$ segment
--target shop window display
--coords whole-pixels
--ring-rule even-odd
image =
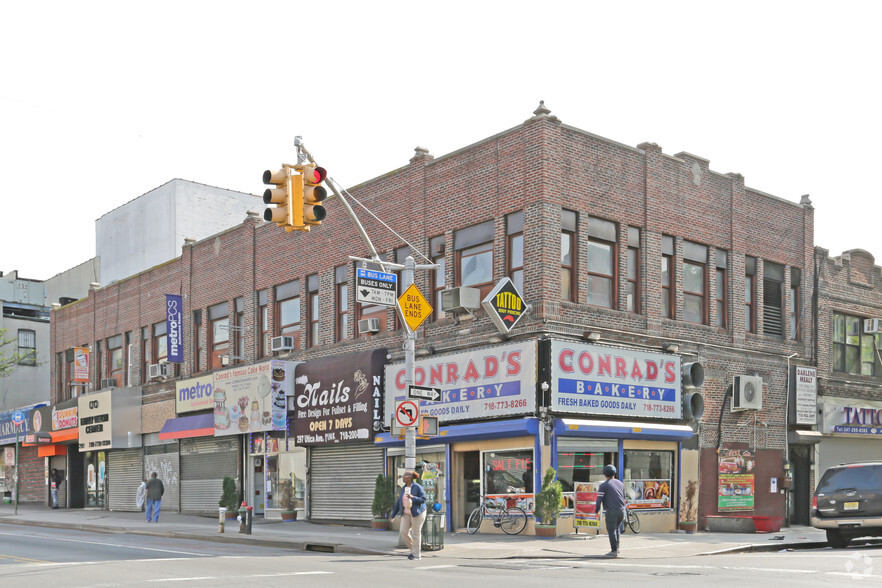
[[[431,453],[421,453],[416,456],[416,470],[420,475],[418,482],[426,491],[427,505],[430,509],[435,502],[441,503],[442,507],[446,504],[445,471],[444,452],[433,452]],[[405,465],[405,459],[403,455],[392,457],[392,465],[398,489],[403,486],[403,475],[406,470]]]
[[[579,483],[600,483],[604,481],[603,468],[607,465],[618,465],[618,451],[609,451],[618,444],[614,442],[610,447],[606,447],[602,442],[596,446],[588,445],[577,448],[566,448],[558,450],[557,459],[557,476],[563,488],[565,505],[565,510],[573,509],[574,493],[574,486]]]
[[[534,503],[533,472],[533,451],[529,449],[489,451],[482,452],[483,474],[482,484],[485,497],[501,506],[519,506],[529,513],[533,511]]]
[[[252,453],[255,468],[254,483],[256,492],[262,487],[264,491],[265,501],[263,505],[265,509],[280,509],[282,494],[280,484],[284,481],[291,481],[294,489],[294,508],[305,513],[306,448],[295,448],[291,440],[291,451],[285,452],[286,438],[271,436],[267,434],[257,434],[252,437]]]
[[[673,483],[673,451],[653,451],[625,450],[624,455],[624,480],[625,488],[630,507],[643,509],[666,508],[671,508],[671,502]]]

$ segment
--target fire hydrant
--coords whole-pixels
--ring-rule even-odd
[[[239,533],[251,534],[253,511],[253,506],[248,506],[246,501],[243,501],[238,511],[238,519],[240,523]]]
[[[219,507],[219,522],[218,533],[224,533],[225,527],[226,511],[227,511],[226,507]]]

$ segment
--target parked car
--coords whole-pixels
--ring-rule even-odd
[[[828,543],[834,548],[846,548],[853,538],[868,536],[882,536],[882,462],[863,462],[861,463],[843,464],[829,468],[820,479],[812,501],[812,510],[811,523],[814,528],[825,529]]]

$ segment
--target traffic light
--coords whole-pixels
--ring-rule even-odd
[[[267,208],[264,213],[264,220],[275,223],[289,230],[294,226],[294,218],[295,204],[299,205],[299,199],[295,199],[294,191],[295,187],[300,186],[299,177],[293,178],[288,169],[284,168],[277,170],[266,170],[263,175],[263,182],[268,185],[274,185],[276,188],[267,188],[263,195],[263,202],[268,205],[273,204],[277,206]]]
[[[704,379],[704,369],[701,363],[697,362],[685,362],[682,366],[682,374],[681,378],[682,388],[682,398],[683,418],[687,420],[696,420],[700,419],[704,411],[704,402],[703,397],[697,389],[702,386]]]
[[[326,208],[321,204],[327,197],[327,190],[320,185],[325,179],[327,175],[326,169],[313,165],[305,165],[300,168],[302,181],[302,222],[303,228],[298,230],[309,231],[311,226],[319,226],[326,215]]]

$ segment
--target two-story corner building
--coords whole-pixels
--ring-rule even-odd
[[[857,249],[848,251],[836,257],[830,257],[829,251],[818,247],[816,251],[817,261],[817,399],[817,429],[822,434],[815,451],[804,455],[805,468],[815,473],[813,484],[808,488],[810,493],[819,476],[830,466],[864,460],[878,460],[882,446],[882,405],[880,348],[882,340],[882,271],[869,252]]]
[[[19,501],[38,500],[42,495],[43,470],[37,466],[36,448],[21,448],[16,461],[15,451],[16,437],[24,438],[32,429],[31,413],[36,407],[49,404],[49,309],[46,303],[46,289],[42,281],[20,277],[17,271],[4,273],[0,272],[0,337],[4,342],[0,355],[8,362],[7,373],[0,378],[0,451],[3,455],[0,461],[0,498],[12,501],[15,488],[14,476],[17,469],[19,476]],[[25,416],[25,421],[17,427],[12,419],[18,410]]]
[[[522,124],[436,159],[419,147],[407,165],[350,189],[350,195],[395,231],[362,214],[363,224],[383,259],[401,264],[408,255],[438,270],[416,272],[415,284],[436,309],[417,333],[416,383],[441,389],[441,400],[420,409],[440,419],[440,435],[418,441],[417,454],[425,483],[452,528],[462,527],[480,495],[522,504],[529,512],[545,468],[554,467],[566,490],[568,525],[574,524],[576,485],[599,482],[604,464],[617,464],[648,529],[674,529],[687,488],[702,517],[733,512],[783,517],[784,493],[769,491],[771,478],[784,478],[788,366],[806,360],[812,347],[808,302],[813,294],[813,209],[807,199],[797,204],[746,187],[741,175],[714,173],[706,160],[684,152],[670,157],[652,142],[630,147],[562,123],[542,105]],[[107,476],[110,508],[131,508],[130,484],[161,461],[164,473],[180,481],[177,507],[188,512],[215,509],[223,475],[237,476],[247,501],[271,517],[279,508],[279,483],[292,481],[300,514],[314,520],[369,521],[374,477],[383,471],[399,475],[404,464],[403,442],[390,432],[395,404],[407,394],[403,376],[403,324],[393,307],[358,302],[355,273],[368,249],[344,210],[330,199],[328,219],[308,233],[289,233],[252,215],[240,225],[184,246],[180,257],[107,286],[53,312],[53,399],[80,403],[80,436],[66,459],[77,460],[87,494],[92,470]],[[530,308],[510,332],[499,329],[479,303],[503,278],[510,278]],[[128,385],[76,398],[76,348],[90,347],[89,382],[97,389],[105,378],[117,377]],[[681,367],[698,362],[703,366],[702,403],[683,382]],[[130,399],[140,399],[140,439],[121,434],[132,430]],[[346,484],[347,506],[333,497],[342,477]],[[181,307],[181,321],[168,320],[169,305]],[[81,415],[94,402],[96,412],[84,427]],[[175,359],[169,340],[180,329]]]

